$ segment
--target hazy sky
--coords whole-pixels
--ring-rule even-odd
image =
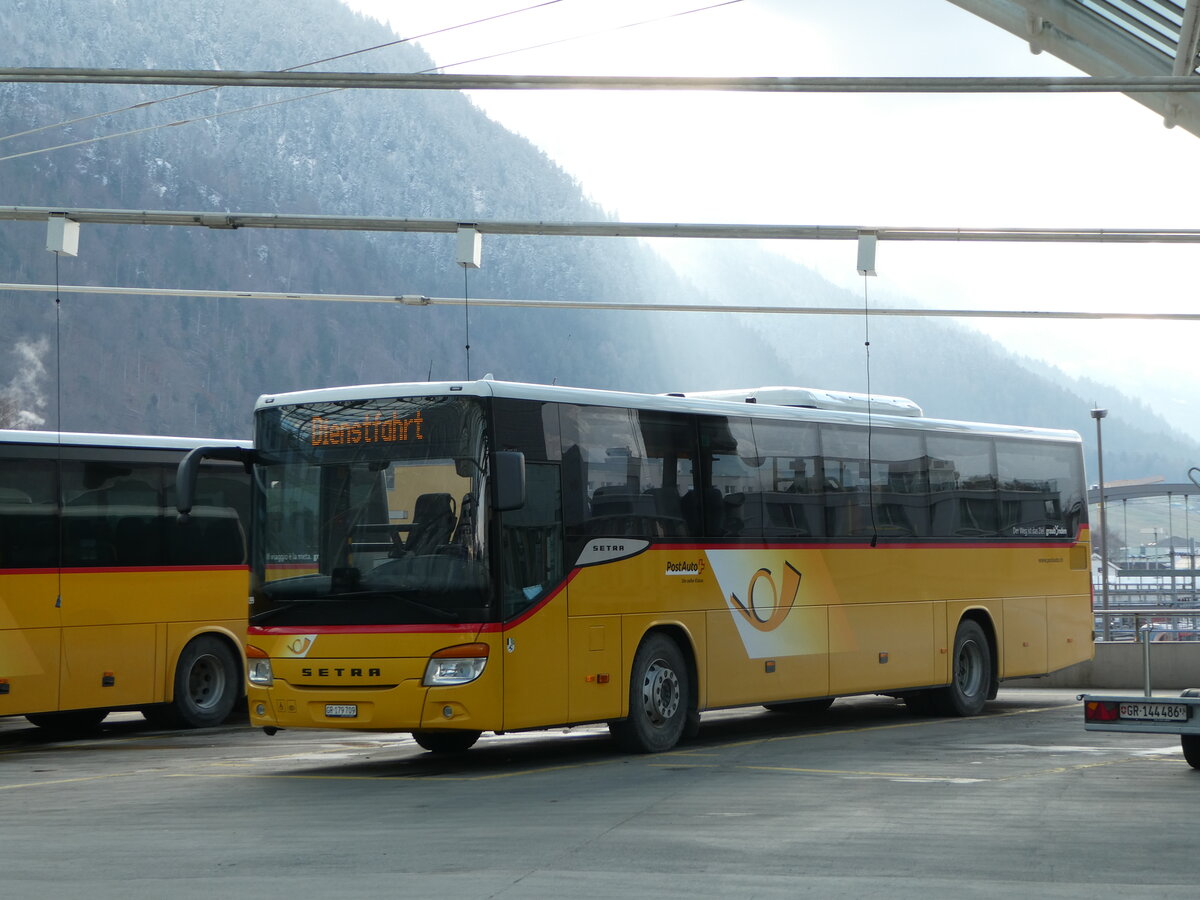
[[[492,117],[535,143],[579,181],[587,194],[619,220],[634,221],[879,226],[1125,228],[1197,227],[1187,193],[1200,140],[1119,94],[919,95],[530,91],[476,91],[470,97]],[[597,36],[447,69],[451,71],[502,74],[807,75],[1078,75],[1079,71],[943,0],[749,0],[637,27],[603,31],[707,5],[703,0],[562,0],[537,9],[420,41],[439,66],[593,31]],[[1196,246],[880,243],[871,297],[949,308],[1195,311]],[[1200,323],[1100,323],[961,319],[1015,350],[1142,397],[1181,428],[1200,438],[1200,368],[1193,362]],[[342,0],[409,36],[532,5],[537,0],[457,0],[452,4],[387,0]],[[770,247],[861,293],[853,242],[771,243]]]

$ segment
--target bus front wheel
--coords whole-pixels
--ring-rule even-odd
[[[644,639],[637,651],[631,671],[628,718],[610,723],[610,731],[621,747],[629,752],[646,753],[663,752],[672,748],[680,739],[688,720],[690,697],[689,673],[685,658],[676,642],[662,633],[654,633]]]
[[[424,731],[411,733],[413,738],[419,746],[428,751],[441,754],[465,752],[473,746],[482,734],[478,731]]]

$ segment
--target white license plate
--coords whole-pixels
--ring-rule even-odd
[[[1188,720],[1188,706],[1183,704],[1138,702],[1128,702],[1119,704],[1119,714],[1121,719],[1162,722],[1180,722]]]
[[[355,718],[357,715],[357,705],[353,704],[327,704],[325,708],[325,715],[329,718]]]

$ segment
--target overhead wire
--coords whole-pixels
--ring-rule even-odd
[[[742,2],[744,0],[723,0],[712,4],[648,19],[590,32],[583,33],[471,59],[457,62],[425,71],[429,72],[486,61],[503,56],[540,49],[617,32],[628,29],[661,22]]]
[[[543,0],[529,6],[492,15],[379,44],[369,47],[342,53],[278,70],[282,72],[290,72],[427,38],[560,3],[563,0]],[[146,100],[116,109],[91,114],[7,135],[0,136],[0,143],[10,140],[80,123],[89,120],[111,116],[216,90],[214,86],[201,88],[161,98]],[[93,139],[101,140],[141,133],[146,129],[125,132]],[[80,145],[76,142],[43,149],[26,155]],[[245,111],[262,108],[261,104],[229,112]],[[169,127],[187,122],[162,123],[156,127]],[[18,157],[0,157],[0,161]],[[316,93],[328,93],[332,91],[322,91]]]
[[[97,143],[154,131],[164,128],[192,124],[199,121],[211,120],[238,113],[252,111],[282,104],[305,98],[285,98],[255,105],[173,122],[162,123],[137,129],[84,139],[35,150],[12,154],[0,157],[0,162],[51,152],[56,150]],[[335,88],[306,95],[307,98],[344,90],[343,88]]]
[[[159,103],[166,102],[214,90],[216,87],[206,87],[167,97],[143,101],[120,108],[78,117],[6,135],[0,137],[0,142],[6,141],[76,124],[94,119],[100,118],[151,106]]]
[[[346,90],[348,88],[332,88],[301,95],[155,125],[2,156],[0,162],[141,134],[164,128],[181,126],[312,98]],[[525,52],[550,47],[703,12],[739,3],[744,0],[721,0],[715,3],[653,18],[583,33],[443,65],[432,67],[407,74],[427,74]],[[532,6],[407,38],[281,70],[288,71],[439,34],[549,5],[561,0],[546,0]],[[92,118],[96,118],[214,90],[213,86],[154,101],[148,101],[105,113],[101,113],[0,138],[0,142],[13,137],[22,136]]]

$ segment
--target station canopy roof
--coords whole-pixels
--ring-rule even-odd
[[[1048,52],[1091,76],[1122,77],[1177,76],[1197,76],[1197,46],[1200,35],[1200,0],[1177,2],[1170,0],[949,0],[959,6],[1027,41],[1033,53]],[[1127,94],[1162,116],[1167,127],[1180,126],[1200,137],[1200,92],[1148,92]]]

